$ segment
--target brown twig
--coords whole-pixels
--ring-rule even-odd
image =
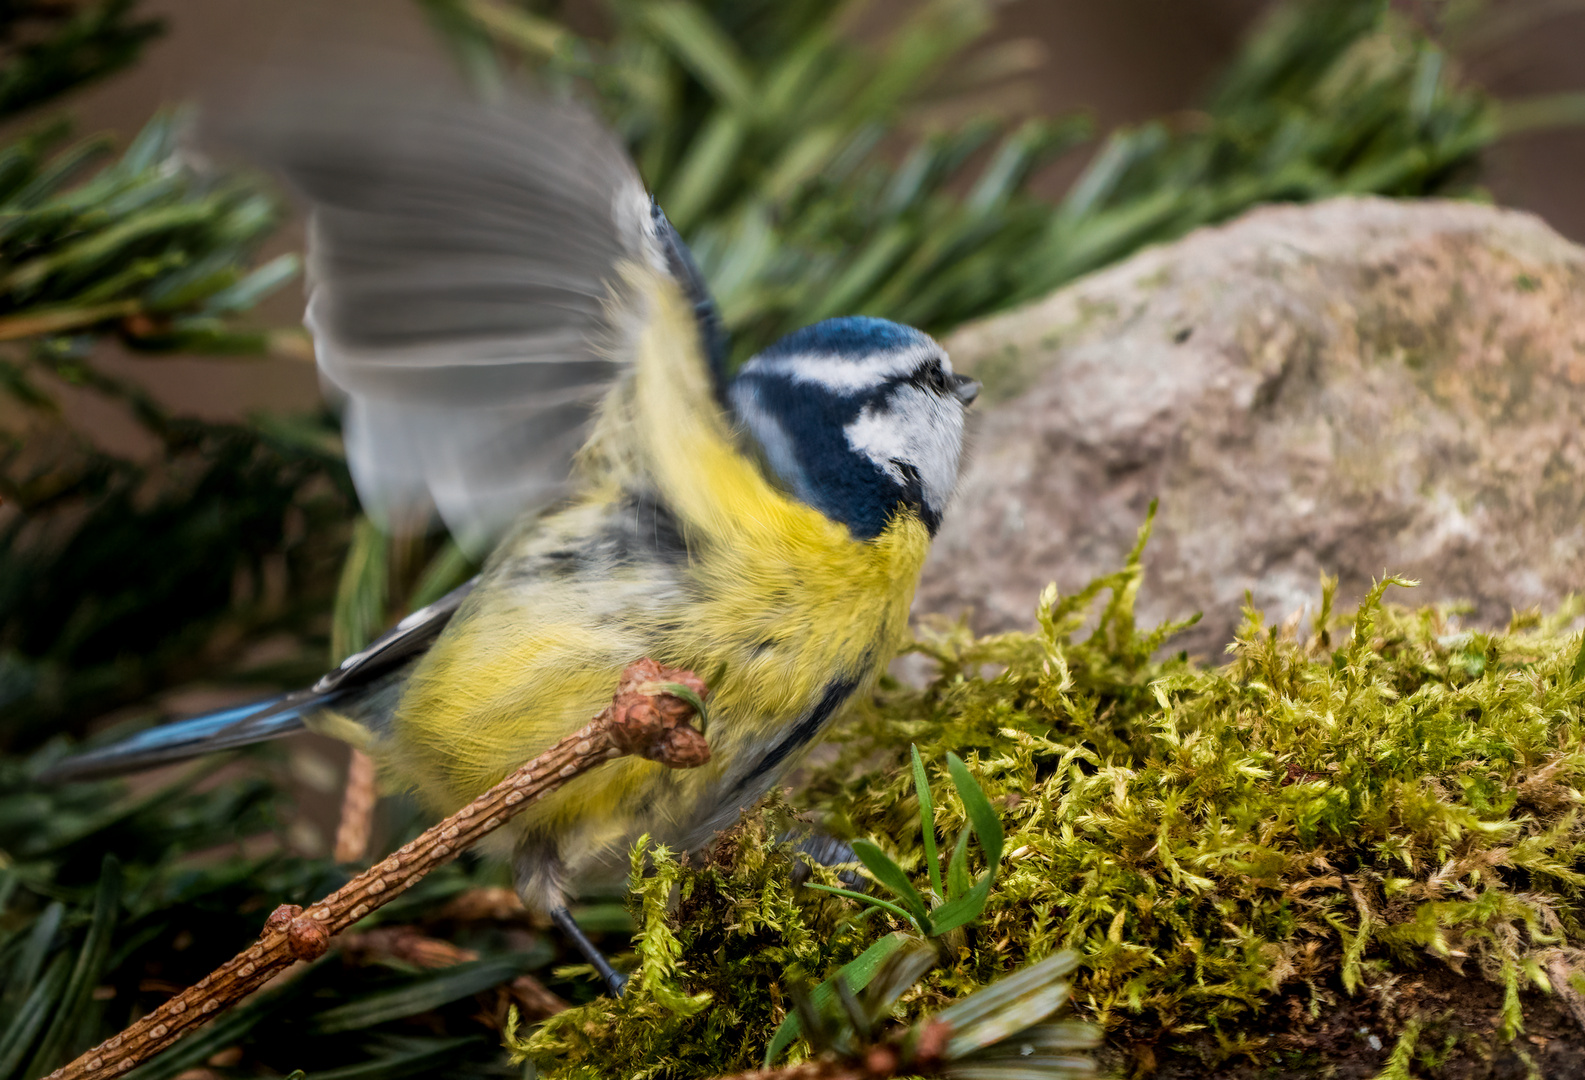
[[[851,1063],[844,1063],[823,1059],[818,1059],[794,1064],[715,1077],[714,1080],[872,1080],[862,1067]]]
[[[517,1007],[521,1016],[531,1020],[553,1016],[567,1009],[568,1004],[533,976],[525,973],[516,977],[502,988],[509,1002]],[[506,1008],[499,1011],[505,1015]]]
[[[705,738],[687,724],[693,706],[666,691],[665,684],[682,684],[703,699],[707,688],[693,673],[665,668],[646,658],[626,668],[611,704],[583,729],[566,738],[473,801],[306,911],[296,905],[281,905],[269,917],[259,941],[116,1036],[51,1074],[48,1080],[100,1080],[125,1073],[266,983],[272,976],[297,961],[317,959],[328,950],[331,937],[367,916],[539,799],[597,764],[632,753],[675,768],[696,767],[710,759]]]
[[[350,751],[346,777],[343,803],[334,846],[334,859],[340,863],[360,862],[365,858],[372,830],[373,814],[377,796],[375,768],[372,756],[353,746]]]
[[[138,313],[139,303],[133,299],[83,307],[62,307],[37,309],[31,312],[0,319],[0,341],[18,340],[43,334],[58,333],[85,327],[111,319],[130,317]]]

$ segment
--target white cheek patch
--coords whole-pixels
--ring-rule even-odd
[[[943,511],[956,482],[963,427],[962,407],[918,387],[905,385],[892,392],[881,406],[867,405],[844,430],[850,448],[866,457],[900,484],[908,482],[901,465],[910,465],[917,471],[926,505],[937,513]]]

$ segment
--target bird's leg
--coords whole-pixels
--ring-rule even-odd
[[[609,993],[613,998],[620,997],[627,983],[627,977],[617,972],[605,957],[576,923],[569,909],[564,905],[551,908],[548,916],[594,967],[606,984]]]
[[[543,836],[531,834],[520,839],[514,859],[514,875],[517,892],[529,909],[544,912],[596,970],[605,983],[612,997],[620,996],[627,980],[618,972],[576,923],[565,901],[564,865],[555,842]]]

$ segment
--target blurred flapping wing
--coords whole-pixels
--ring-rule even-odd
[[[619,141],[579,105],[522,96],[490,105],[456,94],[419,99],[411,92],[372,94],[365,90],[304,104],[246,133],[246,144],[283,172],[311,202],[309,323],[323,376],[347,397],[344,419],[348,461],[366,511],[389,530],[425,528],[436,511],[464,548],[482,555],[516,516],[560,497],[589,419],[631,349],[620,288],[622,262],[635,261],[672,275],[698,305],[705,354],[719,353],[713,307],[677,235],[654,207]]]

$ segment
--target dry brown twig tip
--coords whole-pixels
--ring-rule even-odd
[[[367,916],[542,797],[583,772],[613,758],[633,753],[674,768],[691,768],[709,761],[709,747],[702,735],[687,724],[695,711],[689,702],[670,693],[668,685],[683,686],[702,700],[709,694],[704,682],[690,671],[667,668],[646,658],[625,668],[611,704],[582,729],[564,739],[465,806],[310,908],[282,904],[271,913],[257,942],[126,1029],[48,1076],[48,1080],[107,1080],[152,1057],[295,962],[320,958],[328,951],[331,937]]]
[[[910,1052],[904,1053],[906,1031],[899,1031],[864,1049],[857,1059],[840,1060],[828,1054],[799,1063],[749,1071],[715,1078],[715,1080],[895,1080],[899,1077],[930,1076],[939,1075],[945,1062],[944,1055],[952,1033],[950,1023],[932,1019],[919,1033]]]
[[[691,672],[665,668],[651,660],[643,659],[629,666],[610,705],[604,714],[611,724],[613,740],[619,749],[681,768],[695,767],[709,761],[709,747],[703,736],[687,724],[694,711],[692,705],[666,691],[666,684],[680,685],[690,690],[702,700],[709,693],[703,681]]]
[[[365,858],[372,833],[374,812],[377,801],[376,769],[372,756],[355,747],[350,750],[347,767],[342,808],[334,845],[334,857],[338,863],[358,863]]]

